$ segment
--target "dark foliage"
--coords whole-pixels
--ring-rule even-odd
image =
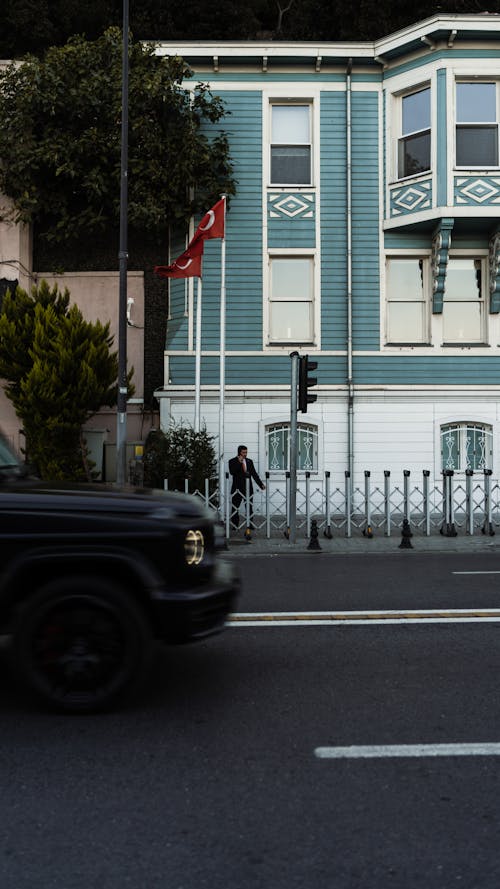
[[[216,468],[216,460],[213,442],[213,436],[209,435],[205,427],[196,433],[192,427],[180,424],[174,425],[165,433],[159,430],[152,430],[146,439],[144,457],[144,482],[147,487],[164,488],[164,479],[168,479],[168,490],[184,491],[185,480],[189,480],[189,492],[193,493],[197,490],[204,494],[205,486],[205,479],[213,478]]]
[[[478,0],[442,0],[439,4],[424,1],[416,12],[410,4],[395,0],[348,0],[244,0],[220,0],[215,4],[210,0],[193,0],[188,9],[174,0],[130,0],[130,25],[135,37],[141,40],[248,40],[261,38],[295,40],[373,40],[390,34],[406,26],[440,12],[461,13],[500,12],[500,0],[491,0],[487,5]],[[88,39],[96,39],[109,25],[119,25],[122,19],[122,0],[90,0],[85,5],[72,0],[3,0],[0,9],[0,58],[19,58],[28,52],[40,53],[52,45],[63,45],[72,34],[85,34]]]

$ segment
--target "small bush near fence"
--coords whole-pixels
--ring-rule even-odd
[[[189,487],[191,491],[204,489],[206,478],[212,478],[216,472],[216,457],[213,436],[209,435],[205,427],[197,433],[192,427],[174,423],[167,432],[152,430],[146,438],[144,456],[144,482],[147,487],[164,488],[164,480],[167,479],[169,490],[185,491],[185,479],[189,479]]]

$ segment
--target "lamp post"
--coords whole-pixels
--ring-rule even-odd
[[[128,84],[129,62],[129,0],[123,0],[122,89],[121,157],[120,204],[119,263],[118,345],[118,387],[117,410],[116,451],[116,482],[122,486],[126,480],[127,396],[127,272],[128,250],[127,228],[128,206]]]

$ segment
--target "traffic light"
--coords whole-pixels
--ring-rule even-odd
[[[317,395],[309,392],[308,389],[313,386],[317,385],[317,378],[309,376],[309,372],[316,370],[318,363],[315,361],[310,361],[308,354],[299,358],[299,383],[298,410],[306,414],[309,405],[317,400]]]

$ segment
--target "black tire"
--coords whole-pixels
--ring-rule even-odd
[[[147,674],[152,650],[152,632],[145,616],[130,594],[112,583],[93,576],[85,577],[68,576],[48,583],[23,603],[18,612],[13,632],[13,654],[18,671],[25,684],[50,707],[68,713],[86,713],[109,709],[137,688]]]

